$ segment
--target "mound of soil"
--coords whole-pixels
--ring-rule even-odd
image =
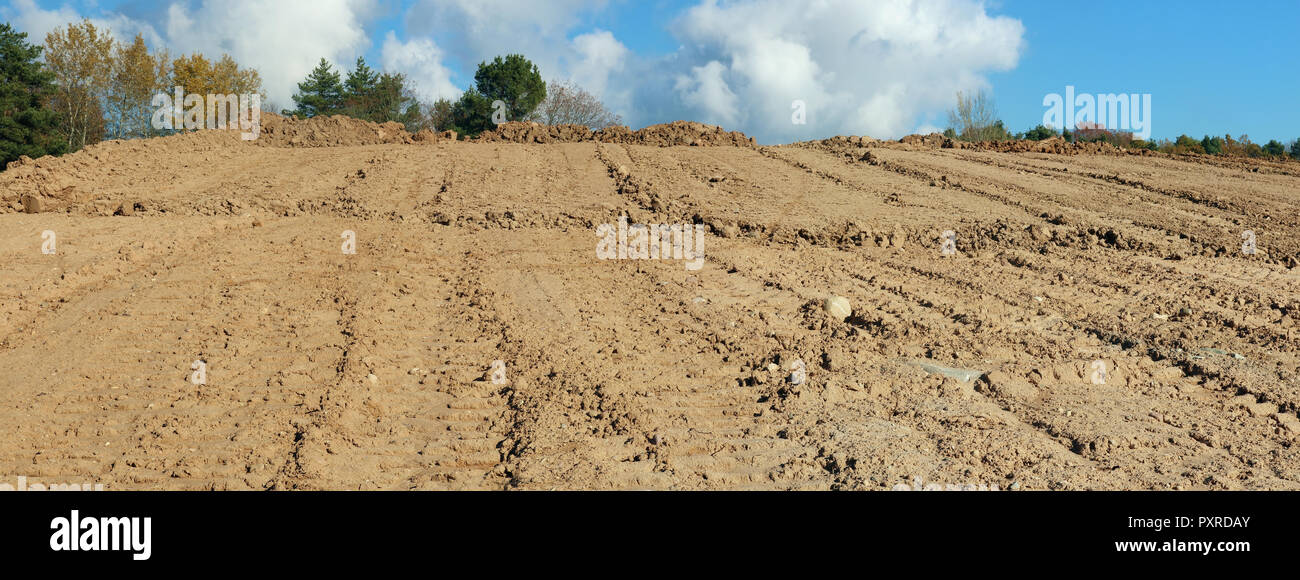
[[[1131,154],[1138,155],[1146,155],[1155,153],[1144,149],[1123,149],[1108,143],[1098,142],[1089,142],[1071,143],[1058,136],[1039,141],[1027,140],[988,142],[963,142],[946,139],[941,147],[948,148],[1017,153],[1025,152],[1058,154],[1063,155],[1090,154],[1119,155]]]
[[[667,124],[653,125],[634,132],[632,144],[663,146],[685,145],[694,146],[754,146],[754,139],[738,131],[727,131],[720,127],[692,122],[678,121]]]
[[[791,145],[820,149],[837,150],[854,147],[868,148],[875,147],[910,150],[953,149],[1015,153],[1045,153],[1063,155],[1091,154],[1116,155],[1158,156],[1162,154],[1144,149],[1130,149],[1120,148],[1108,143],[1094,142],[1070,143],[1058,136],[1039,141],[1030,140],[969,142],[950,139],[937,132],[926,135],[908,135],[896,141],[878,140],[863,136],[838,136],[821,140],[796,143]],[[1198,162],[1209,162],[1201,159],[1192,159]]]
[[[571,143],[595,141],[610,143],[631,144],[653,146],[754,146],[754,139],[740,132],[726,130],[717,126],[685,121],[679,121],[667,124],[653,125],[633,132],[623,125],[597,130],[578,125],[562,125],[550,126],[528,122],[514,122],[502,124],[492,131],[481,134],[475,141],[480,142],[547,143]]]
[[[35,159],[24,156],[10,163],[0,175],[0,213],[17,212],[39,213],[63,210],[70,205],[94,202],[100,198],[104,183],[131,177],[189,171],[199,164],[209,164],[238,150],[242,143],[238,132],[213,130],[184,133],[150,139],[112,140],[94,144],[74,153],[61,156],[45,156]],[[105,208],[109,214],[118,208]]]
[[[750,148],[473,144],[268,147],[239,140],[237,132],[204,131],[157,139],[103,143],[66,157],[22,160],[0,175],[2,201],[32,191],[35,214],[10,213],[0,200],[0,430],[0,482],[25,473],[35,483],[92,481],[110,490],[666,489],[887,490],[897,485],[984,485],[1027,490],[1300,490],[1300,218],[1295,209],[1300,180],[1280,164],[1228,167],[1229,160],[1170,156],[994,154],[847,137],[802,145]],[[634,224],[703,225],[700,269],[665,251],[636,258],[637,236],[614,232],[628,259],[600,255],[601,227],[622,230]],[[638,143],[720,143],[735,137],[702,125],[679,124],[633,132],[623,128],[564,136]],[[326,140],[353,139],[323,120],[282,122]],[[823,311],[831,295],[848,300],[848,318]],[[552,129],[517,127],[518,135],[551,138]],[[1257,254],[1243,251],[1243,230],[1258,236]],[[206,381],[192,382],[195,360],[205,363]]]
[[[945,142],[951,141],[939,133],[931,133],[927,135],[922,135],[916,134],[903,137],[899,142],[905,145],[909,145],[920,146],[930,148],[938,148],[944,146]]]
[[[866,136],[836,136],[819,141],[820,144],[835,147],[869,147],[874,146],[882,142],[876,139]]]
[[[454,131],[435,132],[429,129],[423,129],[412,136],[412,141],[416,143],[435,143],[439,141],[449,140],[454,141],[457,139],[457,133]]]
[[[340,115],[302,119],[263,112],[261,133],[253,143],[263,146],[282,147],[314,147],[392,144],[406,144],[414,142],[413,135],[405,130],[402,124],[394,122],[380,124]]]

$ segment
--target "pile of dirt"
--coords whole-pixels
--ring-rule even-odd
[[[900,144],[919,146],[930,148],[937,148],[942,147],[951,140],[939,133],[931,133],[927,135],[914,134],[906,136],[899,140]]]
[[[447,140],[454,141],[457,139],[457,133],[454,131],[449,131],[435,132],[429,129],[423,129],[413,135],[412,141],[416,143],[434,143]]]
[[[1058,136],[1038,141],[1028,140],[987,142],[964,142],[946,139],[941,147],[947,148],[1014,153],[1045,153],[1065,155],[1088,154],[1117,155],[1149,155],[1155,153],[1145,149],[1126,149],[1117,147],[1109,143],[1099,142],[1081,142],[1071,143]]]
[[[955,140],[936,132],[925,135],[914,134],[903,137],[896,143],[907,148],[934,149],[940,148],[1017,153],[1046,153],[1066,155],[1085,154],[1124,154],[1125,150],[1106,143],[1091,142],[1071,143],[1058,136],[1038,141],[1030,140],[969,142]]]
[[[596,133],[587,127],[579,125],[560,125],[548,126],[533,122],[510,122],[499,125],[493,130],[482,133],[472,141],[480,142],[541,143],[564,143],[581,142],[597,140],[592,136]]]
[[[914,150],[951,149],[1013,153],[1045,153],[1063,155],[1077,155],[1081,154],[1158,156],[1163,154],[1144,149],[1126,149],[1102,142],[1087,142],[1071,143],[1058,136],[1038,141],[1029,140],[968,142],[955,140],[938,133],[924,135],[916,134],[906,136],[896,141],[878,140],[863,136],[840,136],[814,141],[800,142],[792,145],[817,149],[839,151],[849,148],[860,148],[881,147],[895,149]],[[1201,159],[1192,159],[1197,162],[1209,162]]]
[[[665,147],[670,146],[754,146],[754,139],[740,132],[726,130],[719,126],[683,121],[654,125],[632,132],[627,126],[617,126],[596,130],[578,125],[560,125],[550,126],[529,122],[513,122],[500,125],[494,130],[482,134],[474,141],[481,142],[541,143],[572,143],[596,141],[601,142]]]
[[[820,141],[819,144],[835,147],[871,147],[883,143],[876,139],[866,136],[835,136]]]
[[[55,210],[67,204],[64,200],[79,198],[77,187],[81,182],[73,175],[69,175],[66,169],[71,169],[71,164],[66,162],[76,156],[86,156],[91,147],[63,158],[46,156],[35,160],[23,155],[17,160],[9,163],[6,170],[0,174],[0,190],[3,196],[0,200],[0,213],[17,212],[38,213]]]
[[[428,130],[412,135],[401,124],[393,122],[380,124],[339,115],[301,119],[262,112],[260,136],[252,141],[243,141],[237,130],[200,130],[151,139],[111,140],[91,145],[78,152],[58,157],[46,156],[36,159],[25,157],[10,163],[0,175],[0,213],[17,212],[39,213],[60,212],[74,206],[101,203],[103,185],[134,174],[168,170],[168,163],[180,163],[171,170],[208,166],[247,152],[249,145],[298,148],[392,144],[430,143],[457,139],[453,131],[438,133]],[[98,213],[132,210],[106,206]]]
[[[94,144],[74,153],[61,156],[45,156],[35,159],[24,156],[10,163],[0,175],[0,213],[19,212],[38,213],[63,211],[68,206],[87,203],[98,203],[107,184],[153,174],[190,170],[194,163],[210,164],[219,159],[227,158],[243,144],[237,131],[204,130],[149,139],[111,140]],[[107,213],[113,213],[114,207],[106,207]]]
[[[658,146],[675,146],[679,145],[700,146],[754,146],[754,139],[738,131],[726,131],[722,127],[693,122],[679,121],[672,123],[648,126],[633,133],[631,144]]]
[[[22,473],[34,483],[93,481],[109,490],[640,489],[890,490],[898,485],[985,485],[1028,490],[1300,490],[1300,217],[1294,209],[1300,181],[1280,164],[1227,167],[1228,159],[978,152],[848,137],[771,148],[605,145],[418,144],[439,135],[411,136],[412,145],[267,147],[239,140],[238,132],[202,131],[164,138],[103,143],[65,157],[22,160],[0,175],[0,200],[28,191],[69,206],[30,214],[0,212],[0,458],[0,479]],[[724,141],[728,136],[700,124],[599,133],[626,143]],[[693,270],[683,247],[690,231],[704,260]]]
[[[408,144],[414,142],[413,136],[401,123],[389,122],[381,124],[341,115],[321,116],[302,119],[263,112],[261,118],[261,133],[254,143],[262,146],[283,147],[314,147],[392,144]]]

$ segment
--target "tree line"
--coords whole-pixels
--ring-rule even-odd
[[[1260,158],[1281,158],[1289,156],[1300,161],[1300,137],[1288,145],[1276,140],[1260,145],[1253,142],[1244,134],[1235,139],[1229,135],[1218,137],[1205,136],[1199,140],[1184,134],[1175,139],[1145,140],[1136,138],[1131,132],[1112,130],[1095,123],[1080,123],[1073,132],[1065,128],[1060,130],[1040,124],[1026,132],[1012,133],[1005,128],[1003,121],[997,118],[996,108],[991,98],[983,90],[970,95],[958,91],[955,106],[948,111],[948,126],[944,133],[946,137],[957,140],[977,142],[982,141],[1043,140],[1057,136],[1068,142],[1105,142],[1121,148],[1136,148],[1175,154],[1187,154],[1191,153]]]
[[[421,103],[404,75],[400,73],[376,73],[359,57],[353,69],[344,73],[336,71],[324,57],[298,86],[293,98],[296,108],[283,110],[282,114],[303,117],[340,114],[376,122],[400,122],[411,132],[427,129],[441,131],[450,130],[466,137],[473,137],[494,127],[498,122],[531,121],[549,125],[576,124],[598,129],[622,123],[621,117],[610,112],[600,100],[571,81],[554,80],[549,84],[543,81],[537,66],[521,55],[511,54],[478,64],[473,85],[455,101],[441,98],[431,103]]]
[[[56,28],[38,45],[7,23],[0,24],[0,170],[21,156],[36,157],[74,152],[104,139],[148,138],[178,131],[153,127],[153,96],[181,87],[188,94],[258,94],[271,109],[258,70],[241,66],[227,53],[214,60],[200,53],[172,57],[166,50],[151,51],[140,34],[125,44],[87,19]],[[420,102],[409,79],[401,72],[375,71],[360,57],[352,69],[341,75],[324,58],[298,86],[293,98],[295,107],[281,112],[301,117],[344,115],[375,122],[400,122],[412,133],[423,129],[452,130],[467,138],[493,128],[498,121],[532,121],[550,124],[579,124],[599,129],[622,122],[595,97],[570,81],[543,82],[537,67],[521,55],[510,55],[479,64],[472,87],[457,100],[439,99],[431,103]]]
[[[24,155],[33,158],[48,154],[57,155],[78,150],[105,139],[123,139],[158,136],[172,131],[153,128],[153,96],[181,85],[189,93],[214,94],[258,94],[265,99],[261,78],[255,69],[241,67],[226,53],[215,61],[198,52],[173,58],[165,51],[151,52],[140,34],[128,44],[117,41],[110,33],[85,20],[52,30],[41,45],[31,43],[8,23],[0,24],[0,167]]]
[[[173,131],[152,127],[153,96],[181,86],[189,94],[257,94],[268,102],[257,70],[241,66],[226,53],[214,61],[200,53],[171,57],[166,50],[151,51],[139,33],[130,43],[122,43],[87,20],[55,29],[37,46],[7,23],[0,24],[0,168],[23,155],[31,157],[72,152],[101,140],[152,137]],[[454,101],[442,97],[431,103],[422,102],[404,73],[374,70],[360,57],[350,71],[339,72],[324,57],[296,88],[293,107],[281,113],[301,117],[343,115],[375,122],[399,122],[409,130],[451,130],[468,139],[507,121],[530,121],[549,125],[574,124],[598,129],[623,123],[596,97],[571,81],[543,81],[537,66],[521,55],[512,54],[479,63],[472,86]],[[970,141],[1040,140],[1058,136],[1070,142],[1107,142],[1119,147],[1148,149],[1176,154],[1191,153],[1253,157],[1300,157],[1300,138],[1287,145],[1274,140],[1262,145],[1254,143],[1246,135],[1196,138],[1183,134],[1174,140],[1141,140],[1126,132],[1109,130],[1099,125],[1081,125],[1073,132],[1040,125],[1022,133],[1011,133],[998,117],[992,100],[983,91],[973,95],[958,93],[956,107],[949,112],[948,138]]]

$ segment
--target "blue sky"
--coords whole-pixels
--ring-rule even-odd
[[[847,133],[891,137],[944,127],[955,90],[988,90],[1008,127],[1023,131],[1044,120],[1043,96],[1074,86],[1079,93],[1151,93],[1152,136],[1247,134],[1256,142],[1300,139],[1300,52],[1294,39],[1300,26],[1300,1],[1264,0],[1245,3],[1095,0],[1081,4],[1033,0],[821,0],[808,2],[765,0],[189,0],[166,2],[142,0],[0,0],[0,16],[37,37],[72,18],[89,17],[126,36],[141,32],[151,44],[177,52],[229,53],[262,73],[273,103],[288,108],[293,86],[320,57],[348,66],[361,54],[373,65],[409,74],[427,98],[454,97],[470,85],[475,64],[498,53],[522,52],[538,63],[547,78],[572,78],[598,94],[632,126],[686,119],[715,123],[754,134],[762,142],[782,142]],[[795,100],[804,103],[807,123],[795,124],[790,116]]]
[[[1300,137],[1300,21],[1300,2],[1261,0],[1246,2],[1219,2],[1196,0],[1182,2],[1092,1],[1072,7],[1064,3],[1027,0],[1005,0],[995,9],[1024,22],[1028,44],[1016,69],[990,76],[1001,113],[1011,127],[1023,128],[1041,120],[1043,94],[1063,91],[1067,83],[1091,93],[1132,92],[1152,94],[1154,136],[1172,138],[1181,133],[1196,135],[1246,134],[1260,144],[1272,139],[1289,142]]]

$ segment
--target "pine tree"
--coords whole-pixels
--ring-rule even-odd
[[[358,57],[355,69],[349,72],[344,83],[344,95],[345,109],[347,114],[354,117],[374,121],[380,121],[376,117],[379,113],[376,93],[379,81],[379,75],[366,65],[363,57]]]
[[[1038,141],[1044,140],[1059,135],[1054,129],[1040,124],[1025,133],[1025,138],[1028,139]]]
[[[424,115],[413,91],[407,84],[405,75],[398,73],[384,73],[379,76],[373,92],[373,112],[370,120],[377,122],[385,122],[392,121],[401,123],[409,129],[417,127],[421,128],[425,125]]]
[[[53,74],[44,69],[39,59],[43,47],[26,42],[26,33],[17,32],[7,23],[0,23],[0,170],[23,155],[33,158],[67,152],[67,143],[58,134],[56,113],[46,104],[57,88],[53,85]]]
[[[451,129],[462,135],[472,138],[485,131],[491,130],[494,126],[491,117],[493,112],[492,101],[479,92],[476,88],[471,88],[462,94],[461,98],[453,105],[451,117]]]
[[[546,84],[542,79],[538,67],[523,56],[515,53],[502,58],[498,56],[490,63],[481,63],[476,71],[475,78],[476,89],[490,104],[500,99],[506,106],[506,116],[508,121],[518,121],[523,119],[535,109],[546,97]]]
[[[1222,139],[1218,137],[1211,137],[1207,135],[1202,138],[1201,147],[1207,154],[1218,155],[1223,153],[1224,143]]]
[[[1280,142],[1276,140],[1270,140],[1267,144],[1263,146],[1263,153],[1271,157],[1280,157],[1284,155],[1285,151],[1285,146]]]
[[[317,66],[304,81],[298,84],[298,92],[291,96],[298,108],[290,113],[305,117],[340,114],[343,110],[344,87],[340,79],[339,73],[334,71],[328,62],[323,57]]]
[[[505,116],[508,121],[524,120],[545,99],[547,90],[546,83],[542,80],[538,67],[521,55],[513,54],[503,58],[498,56],[491,62],[481,62],[475,76],[475,87],[465,92],[452,108],[452,128],[463,135],[473,137],[494,127],[492,116],[495,111],[493,104],[500,100],[505,106]]]
[[[428,121],[428,125],[434,130],[439,131],[451,130],[454,126],[453,117],[453,110],[454,106],[452,102],[445,98],[440,98],[431,105],[426,105],[424,114]]]

